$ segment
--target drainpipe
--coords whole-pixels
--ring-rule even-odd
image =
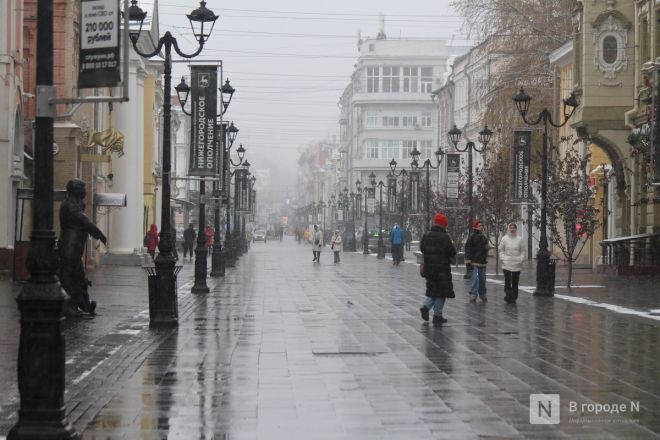
[[[638,3],[635,2],[634,7],[634,33],[635,37],[634,46],[634,58],[633,65],[636,66],[634,73],[634,93],[637,94],[637,89],[641,83],[641,70],[637,67],[638,63],[641,58],[640,51],[640,38],[639,9]],[[624,122],[626,126],[632,129],[635,127],[631,120],[633,116],[639,111],[639,99],[635,95],[632,109],[624,113]]]

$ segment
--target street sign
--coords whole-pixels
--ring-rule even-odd
[[[455,153],[447,154],[447,204],[454,206],[458,204],[459,192],[460,164],[460,154]]]
[[[80,42],[78,88],[116,87],[120,82],[120,77],[119,0],[82,0],[80,8]]]
[[[367,201],[367,210],[368,214],[375,214],[376,208],[376,199],[374,198],[368,198]]]
[[[512,198],[514,202],[526,202],[530,200],[530,172],[531,140],[531,131],[527,130],[519,130],[514,132],[513,190]]]

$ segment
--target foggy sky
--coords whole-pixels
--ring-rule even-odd
[[[357,35],[376,37],[380,27],[379,12],[385,15],[385,32],[389,38],[443,38],[461,44],[465,42],[461,33],[461,20],[449,7],[449,0],[335,0],[331,2],[291,0],[208,0],[207,7],[220,16],[209,41],[196,61],[206,58],[223,60],[225,78],[229,78],[236,91],[224,120],[233,120],[240,131],[236,143],[242,143],[247,150],[246,156],[255,168],[274,168],[272,172],[279,183],[293,184],[299,152],[307,145],[316,141],[338,139],[339,99],[350,78],[357,56]],[[186,15],[199,6],[197,1],[163,0],[159,3],[161,35],[168,30],[174,34],[183,50],[190,52],[194,42]],[[177,84],[182,73],[188,76],[188,67],[175,63],[173,85]]]

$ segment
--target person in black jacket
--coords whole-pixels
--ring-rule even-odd
[[[428,322],[430,309],[433,309],[433,325],[439,325],[447,321],[442,314],[446,298],[455,298],[452,280],[451,263],[456,254],[456,250],[447,232],[448,220],[445,215],[439,213],[434,216],[434,224],[431,228],[423,237],[420,243],[420,249],[423,254],[423,270],[422,275],[426,280],[426,297],[420,310],[422,319]]]
[[[69,297],[65,309],[65,316],[80,316],[82,311],[95,316],[96,302],[90,300],[88,289],[91,283],[86,277],[82,259],[88,235],[99,240],[105,245],[107,241],[105,236],[93,222],[84,213],[85,205],[83,201],[86,195],[85,184],[81,179],[70,179],[66,187],[67,195],[60,208],[59,214],[61,229],[58,245],[58,250],[60,259],[59,278],[62,286]]]
[[[194,229],[193,223],[190,223],[187,229],[184,230],[183,237],[184,240],[183,245],[183,257],[185,262],[186,254],[190,255],[189,256],[190,260],[192,260],[193,254],[194,244],[196,237],[196,233]]]
[[[473,230],[466,245],[470,250],[470,262],[473,267],[471,282],[471,287],[469,292],[470,296],[470,303],[476,303],[477,297],[480,297],[483,303],[487,301],[486,277],[486,270],[489,247],[488,239],[483,233],[483,224],[475,220],[472,226]]]

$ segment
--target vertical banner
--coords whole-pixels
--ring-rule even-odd
[[[418,213],[420,208],[419,203],[420,203],[419,196],[420,174],[417,170],[410,173],[410,213]]]
[[[252,189],[251,192],[251,207],[250,212],[253,217],[256,213],[256,190]]]
[[[248,211],[249,207],[248,202],[248,191],[247,170],[243,169],[236,169],[236,179],[235,184],[237,187],[237,193],[238,197],[237,204],[237,210],[244,213]]]
[[[514,202],[526,202],[530,201],[530,167],[531,145],[531,131],[527,130],[514,131],[513,183],[513,191],[512,198]]]
[[[387,190],[388,212],[391,213],[396,213],[396,193],[397,179],[394,177],[388,177],[387,182]]]
[[[226,131],[227,123],[216,125],[216,131],[215,154],[217,158],[217,164],[216,174],[218,177],[218,190],[223,193],[226,187],[224,175],[225,171],[225,167],[226,161],[224,152],[226,147]]]
[[[78,88],[114,87],[120,83],[120,58],[119,19],[120,15],[119,0],[82,0],[80,6],[80,38]]]
[[[226,165],[223,170],[222,182],[222,191],[228,201],[231,196],[231,174],[229,156],[229,152],[224,148],[223,155],[223,161]]]
[[[191,75],[191,147],[189,163],[189,176],[214,176],[218,167],[216,155],[216,110],[218,88],[217,83],[217,66],[190,65]]]
[[[356,219],[361,219],[362,217],[362,194],[358,193],[360,194],[356,194],[355,204],[354,209],[355,207],[355,213]]]
[[[447,206],[458,206],[460,171],[460,154],[456,153],[449,153],[447,156]]]

